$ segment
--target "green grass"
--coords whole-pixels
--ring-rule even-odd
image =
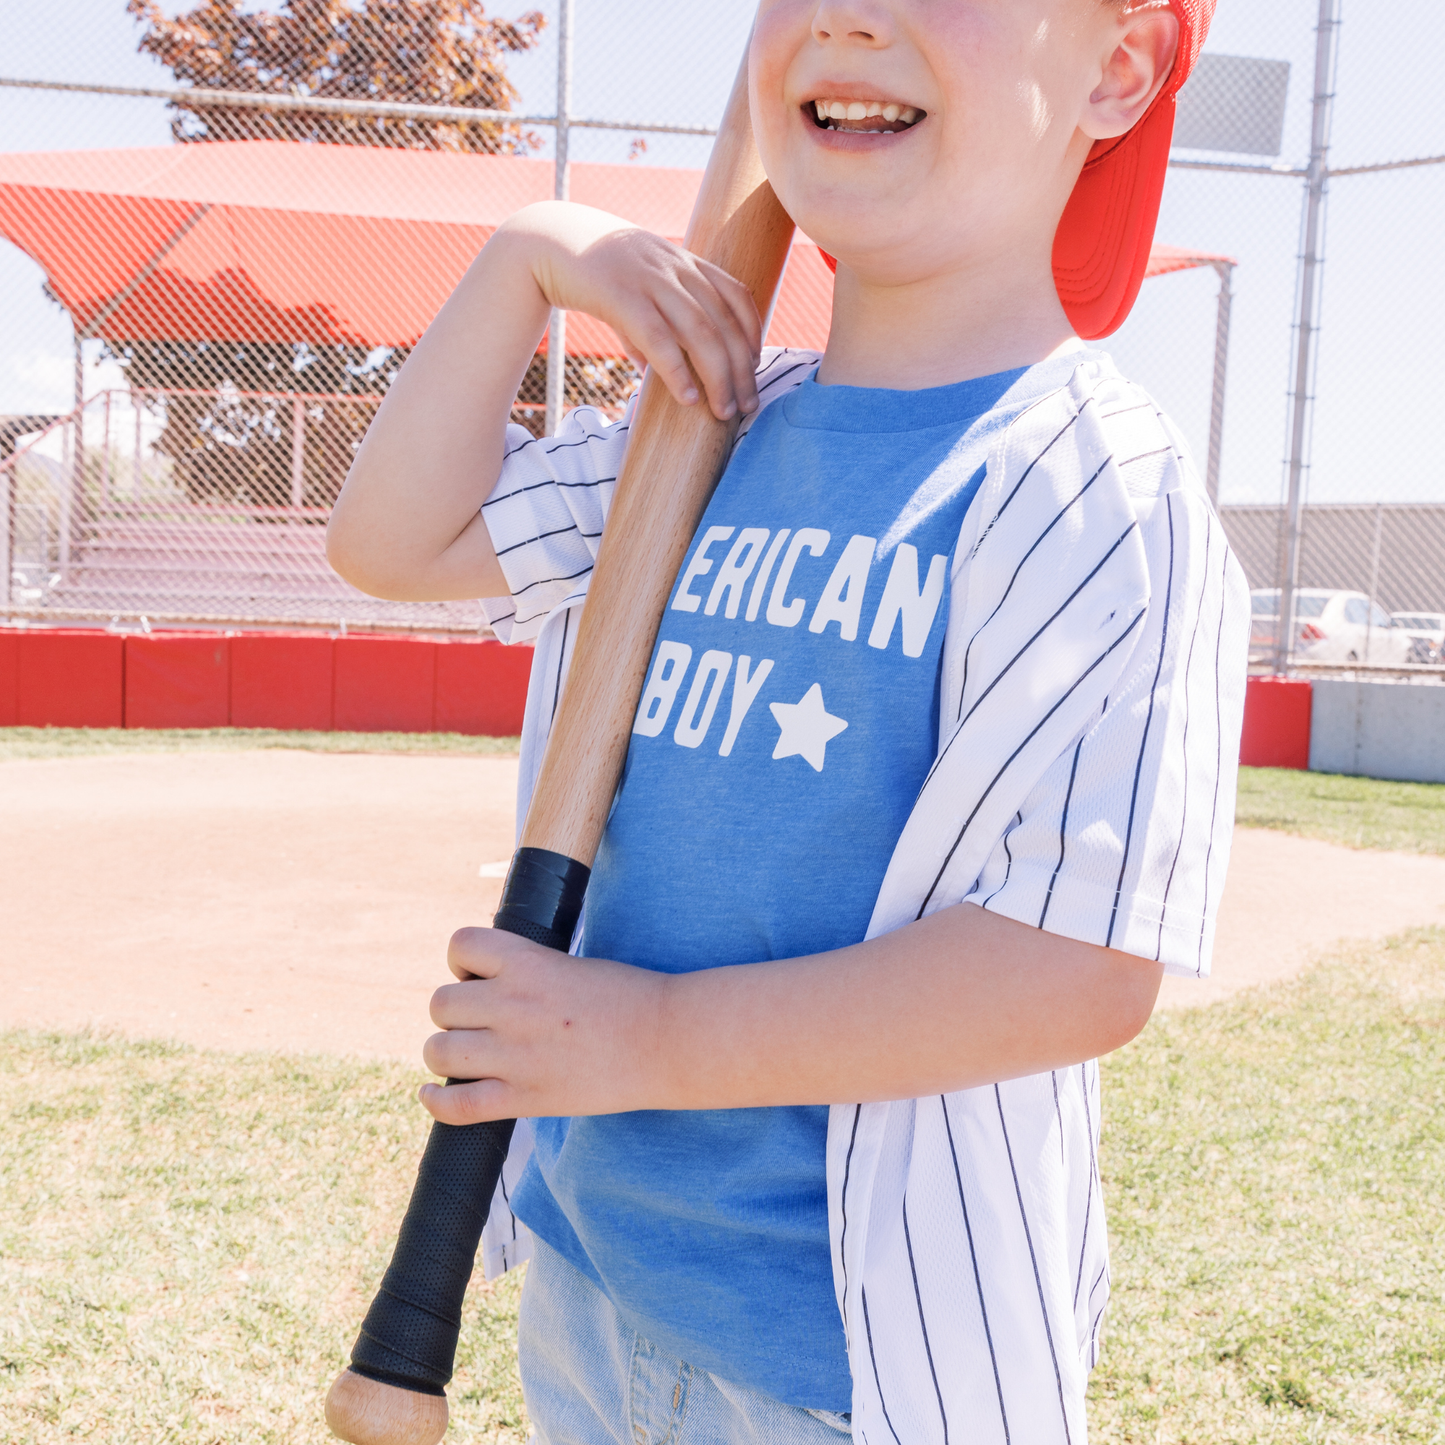
[[[1092,1440],[1110,1445],[1442,1445],[1445,1433],[1445,934],[1436,929],[1343,956],[1292,985],[1156,1017],[1137,1041],[1106,1062],[1103,1161],[1112,1235],[1114,1294],[1091,1402]],[[411,1092],[420,1074],[397,1065],[218,1054],[94,1038],[14,1033],[0,1036],[0,1301],[0,1439],[22,1445],[89,1439],[123,1445],[323,1442],[319,1403],[350,1342],[391,1246],[425,1132]],[[515,1371],[516,1277],[471,1292],[453,1396],[455,1442],[520,1442],[526,1432]]]
[[[1240,768],[1236,821],[1246,826],[1275,829],[1352,847],[1445,854],[1445,784],[1403,783],[1285,769]]]
[[[1345,955],[1294,984],[1212,1007],[1164,1014],[1104,1066],[1104,1178],[1113,1242],[1113,1293],[1101,1365],[1092,1382],[1092,1441],[1220,1445],[1445,1442],[1445,955],[1445,931],[1434,929]]]
[[[346,753],[382,753],[515,755],[518,749],[517,737],[486,737],[447,733],[296,731],[230,728],[198,729],[119,729],[38,727],[0,727],[0,762],[21,759],[52,758],[115,753],[193,751],[242,751],[277,748]]]
[[[257,1442],[293,1445],[330,1440],[319,1411],[329,1380],[341,1366],[389,1254],[425,1138],[425,1116],[413,1098],[421,1073],[396,1065],[260,1056],[234,1057],[94,1037],[0,1034],[0,1111],[6,1138],[0,1164],[0,1438],[11,1445],[81,1440],[116,1445],[226,1445]],[[515,1274],[493,1286],[472,1286],[451,1400],[457,1442],[521,1442],[525,1435],[514,1348],[518,1281]]]

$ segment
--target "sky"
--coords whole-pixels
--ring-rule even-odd
[[[1445,316],[1437,237],[1445,222],[1445,166],[1333,180],[1327,216],[1322,322],[1308,496],[1313,501],[1445,501],[1445,464],[1432,432],[1440,406],[1432,359]],[[1274,503],[1281,495],[1302,195],[1297,179],[1175,171],[1166,186],[1157,239],[1236,257],[1221,488],[1223,502]],[[715,124],[751,20],[749,0],[575,0],[574,113],[623,120]],[[1378,8],[1344,0],[1332,156],[1334,166],[1445,153],[1445,109],[1437,101],[1435,70],[1445,49],[1445,7],[1436,0],[1395,0],[1383,22]],[[1207,445],[1218,279],[1210,269],[1148,280],[1130,321],[1106,344],[1126,373],[1149,388],[1183,430],[1202,468]],[[0,0],[0,75],[132,85],[170,84],[169,72],[135,52],[137,33],[120,0]],[[41,295],[42,273],[29,258],[0,240],[0,413],[60,409],[70,404],[73,354],[69,319]],[[170,139],[163,102],[0,90],[0,151],[168,145]],[[1207,48],[1218,53],[1287,60],[1291,66],[1283,160],[1300,165],[1307,159],[1317,0],[1221,0]],[[508,63],[526,111],[550,113],[555,96],[554,29],[540,48]],[[708,141],[651,135],[637,164],[703,165]],[[574,159],[623,162],[635,133],[573,131]],[[86,390],[116,380],[91,367]],[[522,1],[493,7],[502,16],[533,7]]]

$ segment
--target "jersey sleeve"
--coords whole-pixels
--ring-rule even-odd
[[[536,438],[518,424],[508,425],[501,475],[481,510],[509,589],[509,596],[482,600],[482,609],[498,639],[507,644],[534,640],[548,614],[592,571],[636,402],[632,402],[621,420],[611,424],[594,407],[578,407],[566,416],[556,436]]]
[[[1162,962],[1170,974],[1206,977],[1232,833],[1249,627],[1248,588],[1215,514],[1199,489],[1181,488],[1141,503],[1139,521],[1149,569],[1151,602],[1144,636],[1104,705],[1040,778],[997,843],[968,902],[1042,929]]]
[[[635,398],[619,421],[611,423],[593,407],[581,406],[567,414],[556,436],[536,438],[518,424],[508,426],[502,468],[497,483],[481,509],[509,590],[509,596],[482,600],[481,607],[498,639],[505,643],[533,642],[551,611],[584,586],[597,556],[635,409]],[[798,385],[817,364],[818,354],[794,349],[766,348],[757,369],[760,409]]]

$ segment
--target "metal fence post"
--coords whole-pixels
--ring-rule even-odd
[[[1211,503],[1218,507],[1219,480],[1232,299],[1232,263],[1221,261],[1214,263],[1220,282],[1217,307],[1217,322],[1206,478],[1206,487]]]
[[[569,197],[569,176],[568,153],[572,99],[572,0],[558,0],[558,57],[554,168],[554,198],[565,202]],[[547,435],[555,435],[562,418],[565,402],[566,346],[566,311],[553,307],[550,316],[548,342],[544,430]]]
[[[71,421],[66,430],[67,446],[58,513],[57,570],[63,579],[69,571],[72,532],[75,501],[80,492],[83,467],[83,420],[84,398],[82,337],[77,333],[74,345],[74,380],[73,385],[74,407]]]
[[[102,509],[108,508],[110,500],[111,462],[110,438],[111,432],[111,416],[112,394],[108,388],[104,394],[103,442],[99,486],[99,500]]]
[[[1369,666],[1372,660],[1371,650],[1374,612],[1377,604],[1382,535],[1383,513],[1383,504],[1377,501],[1375,509],[1371,572],[1369,588],[1369,610],[1367,616],[1367,632],[1365,646],[1364,662]]]
[[[1316,47],[1310,161],[1307,169],[1294,380],[1291,407],[1290,447],[1284,545],[1281,561],[1275,664],[1275,674],[1286,673],[1294,645],[1294,598],[1299,572],[1304,455],[1308,437],[1309,395],[1315,358],[1315,342],[1318,329],[1320,250],[1324,201],[1328,179],[1328,157],[1340,0],[1320,0]]]
[[[290,500],[293,507],[300,508],[304,503],[304,454],[305,432],[305,405],[302,397],[294,396],[292,402],[292,440],[290,490]]]
[[[0,431],[0,607],[9,608],[12,593],[14,558],[15,506],[14,465],[4,465],[14,455],[14,439],[7,429]]]

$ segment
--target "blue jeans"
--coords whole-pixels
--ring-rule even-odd
[[[536,1445],[846,1445],[852,1434],[848,1415],[792,1407],[750,1388],[718,1378],[664,1352],[624,1325],[610,1301],[594,1284],[543,1242],[537,1239],[522,1293],[519,1326],[519,1351],[522,1386]]]

